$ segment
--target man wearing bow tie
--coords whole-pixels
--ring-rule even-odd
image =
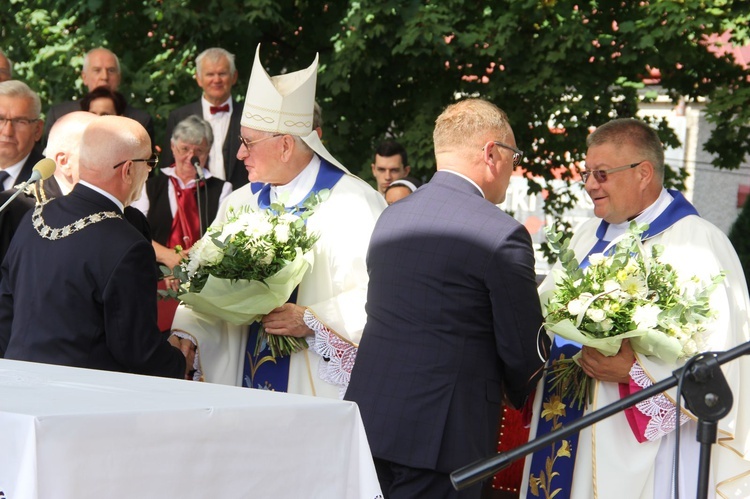
[[[235,156],[240,145],[239,140],[240,122],[242,107],[233,100],[231,94],[232,87],[236,83],[238,75],[235,66],[234,55],[222,48],[209,48],[196,57],[196,82],[203,91],[202,97],[196,101],[176,109],[170,113],[165,136],[167,141],[162,148],[162,164],[169,167],[174,161],[169,141],[175,126],[181,121],[191,115],[198,115],[210,123],[214,136],[214,141],[209,154],[208,167],[213,176],[231,183],[235,190],[248,182],[247,173],[242,163]]]

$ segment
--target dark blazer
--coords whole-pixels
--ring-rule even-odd
[[[28,180],[32,173],[34,166],[41,160],[45,158],[40,152],[33,148],[31,152],[26,160],[20,172],[13,185],[16,186]]]
[[[0,263],[2,261],[18,226],[25,213],[34,207],[36,200],[33,194],[21,193],[0,214]],[[124,209],[124,218],[142,234],[146,240],[151,241],[151,232],[147,219],[140,211],[135,208],[129,206]],[[40,185],[44,192],[44,197],[39,199],[54,199],[63,195],[59,184],[53,176],[48,179],[41,181],[36,185]],[[12,195],[15,189],[0,192],[0,207]]]
[[[81,111],[80,101],[68,101],[53,105],[49,108],[46,114],[44,132],[39,149],[42,150],[46,145],[50,129],[57,120],[64,115],[74,111]],[[150,114],[145,111],[126,104],[123,116],[136,120],[145,128],[152,142],[152,148],[155,148],[154,137],[154,127],[153,120]]]
[[[42,238],[31,223],[31,213],[27,213],[16,233],[1,267],[0,296],[0,355],[6,358],[89,368],[182,378],[185,371],[185,358],[179,350],[171,346],[159,332],[156,319],[156,284],[152,262],[156,259],[151,244],[124,218],[112,218],[93,223],[63,238],[52,240]],[[118,208],[112,201],[80,183],[70,194],[51,201],[43,207],[43,222],[53,228],[62,228],[85,217],[103,212],[117,212]]]
[[[369,277],[366,324],[345,398],[359,405],[373,456],[411,467],[448,472],[494,453],[503,394],[516,406],[521,405],[535,384],[535,373],[543,364],[537,353],[537,333],[543,321],[535,284],[534,257],[529,233],[523,226],[483,197],[476,187],[466,180],[449,172],[437,172],[427,185],[383,211],[372,234],[367,259]]]
[[[230,182],[235,190],[248,183],[248,174],[242,161],[236,158],[240,143],[239,138],[241,117],[243,108],[241,103],[234,101],[228,131],[222,148],[226,177],[226,181]],[[160,161],[163,166],[170,166],[175,162],[171,151],[170,142],[174,128],[179,122],[192,115],[196,115],[203,118],[201,99],[173,110],[169,115]]]
[[[33,195],[24,192],[16,196],[11,202],[0,214],[0,263],[4,259],[5,255],[17,228],[27,211],[34,207],[35,199]],[[41,181],[45,195],[47,199],[53,199],[61,195],[61,191],[54,177]],[[3,206],[8,199],[15,193],[16,189],[9,189],[0,193],[0,206]],[[31,165],[31,155],[27,163],[32,166],[37,163],[34,161]],[[26,180],[31,174],[31,168],[29,168]],[[22,171],[26,170],[26,164]]]

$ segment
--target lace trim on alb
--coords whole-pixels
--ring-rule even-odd
[[[348,386],[357,351],[355,346],[345,341],[322,324],[310,310],[306,310],[303,318],[306,325],[315,332],[314,336],[306,338],[310,349],[322,356],[318,366],[318,376],[323,380],[339,387],[339,393],[342,398]]]
[[[654,441],[675,430],[675,422],[676,406],[662,393],[637,403],[635,406],[641,413],[650,418],[643,436],[650,441]],[[629,374],[634,383],[643,389],[647,388],[653,385],[652,381],[646,374],[638,362],[634,362]],[[680,426],[689,421],[689,417],[684,414],[680,414]]]
[[[33,226],[41,237],[50,240],[55,240],[64,238],[77,232],[88,226],[101,221],[113,218],[123,219],[121,215],[113,211],[101,212],[89,215],[63,227],[54,229],[48,226],[45,222],[42,216],[42,209],[45,204],[37,204],[34,210],[32,217]]]

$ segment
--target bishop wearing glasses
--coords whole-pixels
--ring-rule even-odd
[[[371,233],[378,217],[385,207],[385,200],[364,181],[351,174],[326,150],[313,126],[317,57],[308,68],[278,76],[269,76],[260,61],[258,46],[243,108],[237,157],[244,165],[250,183],[232,192],[222,204],[214,224],[223,222],[230,208],[238,209],[242,206],[264,209],[279,201],[289,208],[299,205],[312,193],[327,190],[330,194],[307,220],[308,229],[320,237],[313,247],[314,264],[306,273],[290,302],[270,312],[262,320],[266,333],[305,337],[311,348],[274,360],[263,351],[255,354],[257,327],[237,326],[191,310],[182,305],[178,307],[172,327],[173,331],[193,336],[197,340],[201,370],[205,381],[300,394],[337,398],[343,395],[366,318],[364,309],[368,279],[365,257]]]

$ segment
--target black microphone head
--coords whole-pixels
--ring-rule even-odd
[[[194,155],[195,156],[192,156],[190,160],[194,167],[199,168],[199,169],[202,168],[198,157]]]

